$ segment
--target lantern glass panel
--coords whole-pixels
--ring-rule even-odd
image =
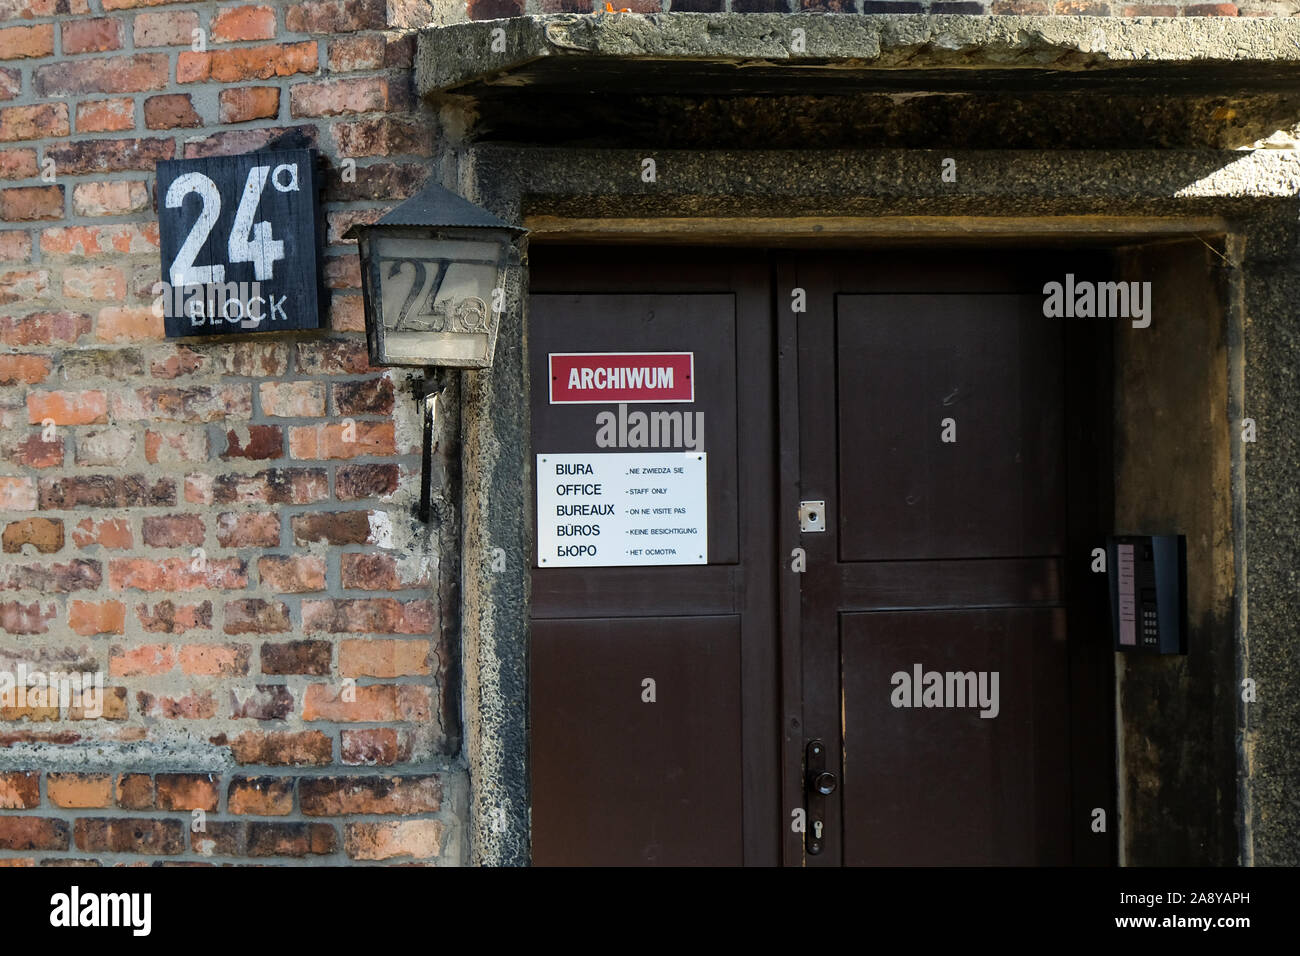
[[[378,302],[382,317],[384,360],[390,364],[424,364],[436,359],[441,364],[474,365],[490,361],[499,314],[492,311],[500,296],[493,293],[503,287],[507,242],[484,238],[471,239],[442,236],[372,233],[369,238],[371,278],[379,290]]]

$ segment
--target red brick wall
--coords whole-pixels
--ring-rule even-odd
[[[0,706],[0,863],[270,860],[448,862],[461,852],[455,803],[464,778],[446,768],[445,667],[434,582],[436,544],[413,513],[419,483],[420,430],[407,372],[368,367],[355,247],[338,237],[354,221],[369,221],[415,190],[427,175],[434,133],[411,95],[412,25],[430,19],[429,3],[340,0],[239,5],[148,0],[0,0],[0,670],[101,671],[107,695],[102,716],[91,719],[71,702]],[[329,332],[170,344],[150,292],[160,275],[154,171],[158,159],[247,152],[292,126],[327,156]]]

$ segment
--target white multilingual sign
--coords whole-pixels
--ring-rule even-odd
[[[707,454],[700,452],[537,454],[538,566],[543,567],[578,567],[707,564]]]

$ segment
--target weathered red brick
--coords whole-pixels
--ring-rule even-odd
[[[367,77],[318,83],[303,83],[293,86],[290,91],[290,115],[295,118],[327,116],[385,111],[393,106],[388,81],[382,78]]]
[[[143,13],[136,15],[133,25],[134,45],[136,49],[164,46],[189,46],[193,43],[194,33],[199,27],[198,14],[192,11],[168,11],[153,13]]]
[[[226,434],[226,449],[220,457],[224,460],[236,459],[257,460],[277,459],[283,457],[283,432],[279,426],[263,425],[250,425],[228,430]]]
[[[37,105],[0,108],[0,141],[34,140],[49,137],[67,136],[70,132],[68,107],[66,103],[45,103]]]
[[[64,444],[62,438],[57,436],[51,441],[44,441],[44,428],[20,440],[11,440],[3,443],[3,456],[13,463],[26,468],[41,469],[61,466],[64,462],[65,456]]]
[[[183,51],[177,57],[177,82],[181,84],[199,82],[237,82],[251,80],[262,80],[302,73],[310,74],[318,72],[318,52],[315,40],[296,43],[278,44],[255,47],[215,50],[208,52]]]
[[[49,593],[68,593],[81,590],[96,590],[102,582],[102,569],[99,561],[77,559],[63,564],[43,565],[9,565],[0,570],[0,590],[28,590]]]
[[[392,379],[386,376],[355,382],[338,383],[332,386],[335,407],[339,415],[392,415],[395,399],[395,391]]]
[[[373,225],[389,211],[391,207],[380,207],[376,208],[353,208],[327,212],[327,239],[330,244],[356,244],[356,239],[347,235],[354,225]]]
[[[76,464],[87,466],[123,466],[134,451],[136,442],[135,434],[128,428],[106,427],[83,432],[78,438],[76,453]]]
[[[306,632],[400,634],[425,634],[433,632],[434,615],[431,603],[423,599],[404,602],[389,598],[369,599],[319,600],[304,600],[302,606],[302,628]]]
[[[258,389],[259,400],[264,414],[273,417],[320,417],[325,415],[325,399],[326,393],[324,384],[317,382],[295,381],[293,382],[264,382],[259,384]]]
[[[431,129],[427,126],[415,121],[390,117],[380,117],[334,123],[330,130],[340,156],[347,157],[409,155],[424,156],[431,155],[433,139]]]
[[[69,826],[66,821],[54,819],[27,816],[0,817],[0,849],[11,850],[66,850],[69,846]]]
[[[31,477],[13,476],[0,476],[0,510],[7,511],[26,511],[35,510],[38,502],[36,482]]]
[[[163,506],[175,504],[175,485],[171,478],[149,479],[141,475],[94,475],[66,478],[41,478],[39,482],[39,500],[41,509],[71,510],[80,507],[116,507]]]
[[[187,387],[159,386],[137,388],[130,391],[113,393],[112,414],[116,420],[203,422],[235,418],[247,418],[251,416],[252,400],[251,387],[244,385],[196,386]],[[155,317],[161,333],[162,317]]]
[[[38,384],[48,377],[52,367],[51,358],[41,355],[22,353],[13,353],[9,354],[0,354],[0,386],[11,386],[20,384],[31,385]]]
[[[48,622],[57,619],[58,609],[56,605],[50,603],[43,608],[38,601],[27,604],[16,601],[0,603],[0,628],[9,634],[20,635],[31,635],[48,633]]]
[[[54,24],[42,24],[34,26],[20,26],[0,28],[0,60],[46,57],[52,55],[54,50]],[[83,52],[74,50],[64,52]]]
[[[336,293],[331,295],[329,307],[329,328],[337,332],[361,332],[365,331],[364,304],[361,296]]]
[[[276,23],[275,11],[269,6],[251,6],[226,7],[217,11],[211,22],[211,31],[214,42],[223,43],[275,39]]]
[[[158,225],[156,221],[143,223],[128,223],[94,226],[50,227],[41,232],[40,247],[43,253],[55,258],[67,256],[92,258],[101,255],[144,253],[156,254],[159,246]]]
[[[317,127],[308,125],[229,130],[186,142],[184,152],[186,158],[198,158],[222,155],[233,155],[263,149],[273,140],[291,134],[303,142],[304,147],[315,147],[317,138]]]
[[[98,52],[107,52],[121,49],[124,41],[125,25],[123,20],[112,18],[92,18],[67,21],[61,24],[63,54],[74,54]]]
[[[35,150],[26,148],[0,150],[0,178],[7,179],[25,179],[35,177],[39,169]]]
[[[136,605],[135,612],[145,632],[178,634],[197,629],[211,629],[212,605],[210,601],[204,601],[197,604],[177,604],[170,600],[165,600],[157,603],[151,608],[144,604]]]
[[[299,640],[280,644],[266,643],[261,646],[261,673],[278,675],[299,674],[318,676],[328,676],[331,672],[332,645],[329,641]]]
[[[145,125],[150,129],[193,128],[203,126],[203,120],[195,110],[188,94],[165,94],[147,98],[144,103]]]
[[[172,379],[190,375],[198,371],[209,371],[210,361],[210,353],[202,352],[183,346],[153,351],[149,365],[150,374],[155,378]]]
[[[411,759],[410,735],[391,727],[375,727],[358,729],[344,729],[340,735],[342,763],[352,765],[378,765],[387,766]]]
[[[330,73],[341,73],[378,70],[384,66],[385,52],[385,40],[382,34],[363,34],[365,35],[341,37],[330,42],[328,48],[327,63]]]
[[[379,162],[356,167],[350,180],[345,180],[339,171],[332,170],[326,181],[326,196],[330,201],[347,202],[366,200],[390,201],[409,197],[419,190],[428,179],[429,169],[426,163],[407,163]],[[359,273],[356,278],[358,284],[349,288],[359,288]]]
[[[277,504],[307,504],[328,498],[328,478],[324,469],[307,468],[303,469],[271,469],[252,474],[240,474],[218,475],[213,481],[213,501],[221,504],[244,503]]]
[[[110,774],[55,773],[49,772],[46,779],[46,787],[49,801],[56,806],[67,808],[98,808],[107,807],[112,804],[112,780]]]
[[[404,857],[423,858],[434,858],[440,855],[445,825],[435,820],[412,820],[408,821],[377,823],[346,823],[345,828],[345,851],[350,858],[361,860],[385,860]]]
[[[91,93],[119,93],[138,92],[165,88],[169,81],[169,64],[167,54],[136,54],[122,56],[48,64],[37,67],[34,72],[34,87],[39,97],[67,96]]]
[[[227,603],[225,609],[224,633],[229,634],[260,633],[283,633],[290,629],[289,613],[287,606],[279,602],[272,602],[261,599],[246,599]],[[265,650],[262,656],[265,662]]]
[[[195,644],[182,647],[179,656],[182,673],[192,675],[226,677],[248,675],[251,646],[246,644],[225,644],[221,645]]]
[[[24,545],[30,545],[39,553],[49,554],[58,552],[64,546],[64,528],[62,520],[45,518],[28,518],[7,524],[0,536],[4,553],[22,553]]]
[[[211,773],[158,773],[155,779],[158,810],[193,810],[216,811],[219,800],[219,781],[216,775]]]
[[[121,808],[134,810],[153,809],[155,805],[153,781],[148,773],[126,773],[119,776],[116,786],[116,803]]]
[[[64,188],[60,185],[19,187],[0,190],[0,217],[8,221],[32,221],[64,218]]]
[[[192,846],[196,851],[205,855],[263,857],[304,857],[310,855],[327,855],[337,851],[337,834],[331,825],[304,823],[240,822],[213,821],[204,832],[192,833]]]
[[[0,232],[0,261],[30,261],[32,252],[32,241],[30,233],[22,230],[5,230]],[[0,333],[9,334],[9,326],[0,326]]]
[[[147,591],[174,591],[200,589],[237,589],[247,587],[246,563],[240,558],[208,559],[203,570],[194,570],[191,559],[187,558],[167,558],[156,561],[140,558],[116,558],[110,561],[110,585],[114,590],[135,589]]]
[[[133,129],[135,124],[134,111],[134,101],[128,98],[113,98],[102,100],[81,102],[76,105],[75,121],[77,132],[95,132],[124,131]]]
[[[420,722],[428,719],[431,711],[431,689],[426,686],[410,684],[396,685],[370,685],[350,687],[345,695],[343,686],[315,684],[307,687],[303,695],[302,719],[306,721],[325,720],[344,722],[381,722],[404,721]]]
[[[152,644],[126,648],[115,645],[110,649],[109,672],[113,677],[152,675],[166,674],[174,668],[176,661],[176,650],[172,645]]]
[[[216,717],[218,712],[217,702],[211,690],[199,691],[195,690],[184,694],[154,694],[144,691],[137,691],[137,707],[141,715],[147,718],[207,720]]]
[[[28,393],[27,404],[30,424],[41,424],[50,419],[57,425],[79,425],[103,423],[107,421],[107,402],[105,392],[97,390],[83,391],[36,391]]]
[[[173,429],[160,428],[156,429],[146,429],[144,447],[146,461],[152,464],[172,464],[207,460],[209,453],[209,445],[207,432],[193,428]]]
[[[90,636],[124,633],[125,615],[125,604],[119,601],[94,602],[75,600],[68,602],[68,625],[76,633],[83,636]]]
[[[121,301],[126,296],[126,277],[120,269],[110,266],[81,268],[71,267],[64,270],[64,297],[97,300],[114,300]],[[101,321],[97,327],[102,339],[104,326],[103,312],[101,312]],[[139,310],[114,309],[113,312],[131,312]]]
[[[31,270],[14,270],[0,274],[0,305],[6,305],[17,302],[44,299],[50,294],[50,273],[43,269],[33,269]]]
[[[293,812],[293,780],[289,778],[262,776],[258,777],[232,777],[227,792],[227,807],[230,814],[266,816],[284,816]]]
[[[39,787],[39,771],[13,771],[0,773],[0,809],[8,810],[17,809],[32,809],[40,805]]]
[[[323,590],[325,586],[325,561],[322,556],[310,555],[297,555],[291,556],[273,555],[260,558],[257,565],[259,577],[263,586],[277,593],[297,593]]]
[[[372,540],[371,511],[351,511],[334,513],[314,512],[291,516],[290,522],[295,544],[301,545],[314,542],[325,542],[336,545],[376,543]]]
[[[142,537],[145,544],[150,546],[168,548],[202,546],[205,534],[205,526],[202,516],[193,514],[169,515],[147,516],[142,519]]]
[[[366,640],[343,640],[339,649],[339,674],[349,677],[375,677],[384,678],[425,675],[430,674],[429,661],[432,650],[430,642],[422,640],[407,641],[370,639]]]
[[[335,479],[337,500],[347,501],[390,496],[397,490],[399,484],[400,470],[396,464],[367,464],[342,466],[337,469]]]
[[[130,549],[134,547],[134,538],[126,519],[114,518],[99,520],[87,518],[79,522],[72,532],[73,541],[79,549],[97,545],[106,549]]]
[[[184,852],[184,827],[180,820],[117,817],[113,818],[81,818],[76,821],[74,831],[75,847],[84,852],[138,853],[159,855],[176,854]],[[59,848],[66,848],[66,832],[63,846]]]
[[[304,777],[299,784],[301,811],[306,816],[327,816],[361,814],[402,814],[435,813],[441,808],[442,788],[440,779],[435,775],[418,776]]]
[[[276,87],[257,86],[220,89],[218,96],[219,120],[222,124],[246,122],[259,119],[276,119],[279,112],[280,90]]]
[[[81,140],[45,147],[45,157],[54,159],[56,171],[61,175],[77,175],[138,170],[154,171],[157,161],[173,158],[175,150],[174,140],[167,138],[133,138],[129,139],[103,139]]]
[[[523,15],[524,9],[523,0],[467,0],[467,12],[470,20],[484,20],[505,18]],[[694,4],[689,8],[696,12],[722,12],[721,0],[715,0],[717,6],[702,6]]]
[[[251,692],[246,688],[236,688],[231,690],[231,717],[235,719],[247,718],[261,720],[284,720],[292,714],[294,703],[293,695],[285,685],[257,685]]]
[[[257,764],[273,766],[307,765],[326,766],[333,762],[333,749],[331,737],[319,731],[291,732],[271,732],[249,731],[240,734],[229,743],[236,762],[242,765]]]
[[[271,512],[258,512],[246,513],[224,512],[218,515],[217,526],[218,543],[223,547],[274,547],[279,544],[280,522],[278,514]]]
[[[344,459],[366,456],[389,456],[397,454],[395,427],[392,421],[378,422],[356,421],[350,424],[338,423],[291,427],[289,431],[290,456],[297,459]]]
[[[354,32],[364,30],[381,30],[387,27],[387,9],[384,0],[311,0],[288,7],[286,11],[286,28],[292,32],[316,34],[334,34]]]

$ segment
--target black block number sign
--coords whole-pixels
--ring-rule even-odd
[[[164,161],[157,163],[162,279],[153,291],[160,296],[168,337],[320,328],[320,273],[319,204],[313,151],[304,149],[252,153],[238,156]]]

